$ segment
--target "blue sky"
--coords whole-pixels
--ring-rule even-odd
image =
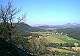
[[[29,24],[30,25],[56,25],[70,23],[79,23],[80,21],[80,0],[15,0],[14,3],[15,6],[19,8],[21,8],[21,10],[22,10],[25,15],[26,13],[26,17],[27,17],[25,22]]]

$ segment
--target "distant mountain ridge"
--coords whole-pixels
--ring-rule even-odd
[[[80,27],[80,24],[76,24],[75,22],[75,24],[67,23],[68,24],[60,25],[47,25],[37,26],[37,28],[48,30],[61,29],[67,28],[71,28]]]
[[[69,23],[62,25],[47,25],[37,26],[33,27],[23,22],[20,23],[16,24],[18,23],[14,23],[18,26],[15,28],[21,32],[25,32],[23,33],[28,32],[37,31],[41,31],[52,30],[59,29],[72,28],[80,28],[80,24],[73,24]]]

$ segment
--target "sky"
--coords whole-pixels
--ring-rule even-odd
[[[80,0],[14,0],[14,6],[16,6],[16,7],[21,9],[22,10],[22,14],[23,12],[26,16],[25,22],[28,24],[33,26],[38,25],[59,25],[69,23],[80,23]],[[0,0],[0,4],[2,1]],[[3,0],[6,1],[7,3],[7,0]]]

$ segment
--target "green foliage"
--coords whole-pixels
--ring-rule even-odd
[[[57,29],[58,32],[63,32],[64,34],[68,34],[68,36],[78,40],[80,40],[80,27],[77,27],[73,28],[69,28],[61,29]]]
[[[37,40],[34,36],[31,40],[30,38],[29,45],[30,43],[29,47],[33,54],[36,55],[40,55],[45,54],[46,50],[45,41],[43,43],[43,39],[38,39],[37,37]]]
[[[23,56],[27,55],[22,49],[18,48],[17,49],[17,45],[16,47],[14,44],[6,42],[6,41],[0,38],[0,56]]]

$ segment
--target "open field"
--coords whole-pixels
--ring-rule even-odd
[[[40,37],[45,38],[51,43],[69,43],[72,42],[70,43],[80,42],[79,40],[66,36],[68,35],[63,35],[59,33],[57,34],[53,32],[31,32],[33,33],[43,35]]]
[[[38,38],[37,37],[35,38],[36,40],[35,40],[37,42],[37,45],[39,42],[37,42],[37,41],[41,41],[42,42],[42,44],[46,44],[47,43],[47,45],[49,45],[49,46],[46,46],[48,51],[49,50],[50,52],[55,52],[56,51],[61,53],[73,53],[74,55],[75,53],[79,53],[80,50],[80,46],[77,47],[75,47],[74,43],[80,43],[80,41],[76,39],[69,37],[67,35],[63,35],[59,33],[57,34],[53,32],[30,32],[35,34],[38,34]],[[59,45],[59,44],[64,44],[67,45],[68,47],[64,47],[64,45]],[[65,43],[68,43],[69,45],[66,44]],[[72,45],[72,47],[70,46],[69,45]],[[33,35],[32,38],[34,38]],[[41,41],[41,39],[43,40]],[[50,46],[49,44],[51,44]],[[71,43],[73,43],[71,44]],[[56,46],[54,47],[54,46]],[[45,40],[46,40],[46,41]],[[74,45],[74,46],[73,45]]]

